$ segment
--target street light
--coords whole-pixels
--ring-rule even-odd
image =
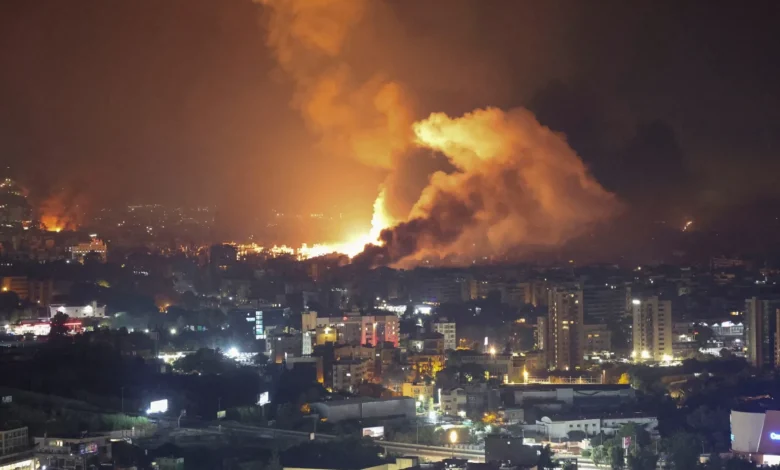
[[[491,346],[489,351],[492,356],[495,356],[496,354],[496,348],[492,346]]]
[[[449,440],[452,446],[452,458],[454,459],[455,444],[456,444],[458,439],[458,435],[456,431],[452,430],[449,435]]]

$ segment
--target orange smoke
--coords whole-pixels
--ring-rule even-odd
[[[76,197],[70,197],[63,193],[57,193],[52,195],[41,203],[39,207],[39,218],[42,228],[49,231],[58,232],[65,230],[74,230],[80,225],[81,217],[80,206]]]
[[[368,248],[359,259],[369,265],[398,263],[430,257],[449,258],[458,263],[469,263],[479,258],[523,254],[523,250],[559,245],[578,235],[591,226],[612,216],[619,210],[619,204],[613,195],[602,188],[588,172],[582,161],[560,135],[541,125],[528,110],[518,109],[507,112],[492,108],[471,112],[456,120],[438,112],[413,125],[419,144],[442,152],[456,169],[453,173],[435,173],[412,210],[409,220],[382,232],[381,245]]]
[[[291,104],[300,111],[311,130],[321,137],[324,149],[328,154],[349,156],[371,167],[393,169],[395,156],[407,148],[412,139],[411,126],[413,118],[400,85],[377,74],[364,81],[358,80],[343,55],[343,49],[353,29],[361,20],[369,4],[367,0],[258,0],[270,8],[268,41],[280,67],[293,82],[296,90]]]
[[[417,123],[401,86],[378,73],[365,81],[357,80],[346,58],[347,43],[371,4],[368,0],[259,0],[269,11],[269,42],[281,69],[293,81],[296,91],[291,104],[300,111],[310,129],[318,135],[327,154],[348,156],[370,166],[387,170],[390,174],[385,184],[390,184],[404,154],[417,146],[443,153],[455,169],[454,173],[435,172],[405,221],[398,222],[389,216],[384,186],[375,202],[371,231],[339,244],[306,248],[306,256],[316,256],[336,251],[353,256],[367,249],[357,258],[372,265],[397,263],[431,256],[444,257],[458,256],[462,263],[478,256],[505,254],[510,249],[558,245],[581,233],[588,227],[617,212],[619,203],[590,176],[583,163],[561,136],[539,124],[531,113],[521,108],[507,112],[493,108],[477,110],[456,120],[438,112]]]
[[[370,3],[366,0],[256,0],[268,8],[268,44],[274,53],[280,68],[293,82],[296,90],[291,105],[300,112],[310,130],[320,137],[322,149],[328,156],[346,156],[371,167],[389,170],[397,167],[397,161],[413,141],[411,108],[401,86],[378,73],[365,80],[357,79],[345,56],[344,49],[354,28],[360,23]],[[384,205],[384,197],[381,193],[374,204],[375,211],[372,222],[373,233],[378,235],[377,227],[384,228],[392,222]],[[348,245],[366,241],[376,241],[376,237],[365,235],[356,237]]]

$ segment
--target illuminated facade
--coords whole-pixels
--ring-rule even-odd
[[[635,360],[653,360],[658,361],[671,360],[673,356],[673,342],[672,305],[671,301],[664,301],[655,296],[642,299],[632,299],[632,306],[633,323],[632,328],[633,342],[632,355]]]
[[[778,318],[780,314],[780,298],[776,297],[766,298],[753,297],[746,300],[745,305],[746,326],[745,331],[745,337],[747,345],[747,357],[752,366],[761,368],[766,367],[776,367],[780,364],[777,338],[780,333],[780,322]]]
[[[562,370],[574,370],[582,364],[584,353],[584,336],[583,324],[584,320],[583,299],[583,291],[574,285],[569,287],[557,287],[548,291],[548,315],[546,348],[548,356],[548,363],[553,369]]]
[[[101,262],[106,262],[107,258],[107,247],[105,243],[98,238],[92,238],[88,243],[79,243],[70,247],[69,250],[71,254],[71,258],[82,263],[84,259],[88,254],[93,253],[98,256]]]
[[[67,315],[71,318],[104,318],[105,314],[106,306],[100,306],[95,302],[90,304],[81,306],[69,306],[62,304],[53,304],[49,306],[50,317],[54,317],[58,313],[63,313]]]
[[[456,322],[447,322],[446,319],[443,321],[438,321],[433,323],[433,331],[443,335],[444,341],[444,350],[457,350]]]

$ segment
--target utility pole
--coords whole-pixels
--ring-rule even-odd
[[[122,386],[121,388],[120,386],[121,394],[121,412],[124,413],[124,386]]]

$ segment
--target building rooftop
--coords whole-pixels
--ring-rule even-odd
[[[575,391],[599,391],[622,390],[628,390],[632,388],[629,384],[503,384],[499,386],[503,389],[514,389],[534,391],[549,391],[563,388],[564,389],[572,389]]]

